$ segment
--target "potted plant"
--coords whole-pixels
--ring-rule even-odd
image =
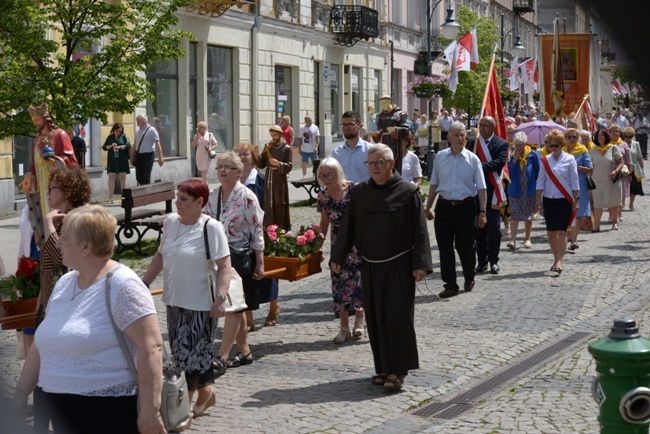
[[[407,84],[406,88],[407,94],[420,98],[427,99],[431,98],[435,95],[443,95],[446,85],[442,79],[438,77],[433,77],[422,75],[417,75],[413,81]]]
[[[19,262],[18,268],[15,275],[11,276],[0,281],[0,297],[2,300],[2,305],[8,317],[36,312],[37,299],[40,289],[40,264],[36,259],[28,257],[22,257]],[[32,327],[34,326],[34,319],[26,319],[21,321],[11,322],[4,322],[2,325],[2,330]]]
[[[292,281],[297,280],[322,271],[321,266],[322,253],[320,249],[321,242],[324,238],[317,225],[313,225],[309,228],[302,225],[297,233],[287,232],[282,229],[278,230],[278,225],[270,225],[265,231],[264,235],[265,241],[264,260],[265,276]]]

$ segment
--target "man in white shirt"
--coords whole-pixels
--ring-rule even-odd
[[[299,141],[299,150],[302,156],[302,164],[303,180],[306,176],[306,168],[310,158],[313,165],[314,160],[318,159],[318,150],[320,143],[320,135],[319,128],[313,124],[310,116],[304,116],[305,126],[300,129],[300,133],[303,141]]]
[[[337,160],[342,166],[346,179],[355,182],[366,182],[370,177],[370,171],[366,165],[368,149],[372,145],[360,138],[360,131],[363,126],[360,113],[352,111],[343,112],[341,127],[345,138],[345,142],[339,146],[332,152],[331,156]]]
[[[623,114],[620,109],[616,109],[616,111],[614,117],[614,122],[620,126],[620,127],[622,131],[625,127],[629,126],[629,122],[625,116]]]
[[[434,227],[440,255],[441,273],[445,288],[439,295],[442,299],[458,295],[459,289],[456,280],[454,244],[459,255],[464,275],[464,290],[469,293],[474,287],[476,256],[474,241],[477,230],[477,213],[475,196],[478,196],[480,209],[478,211],[478,227],[484,227],[487,222],[486,212],[487,200],[486,184],[481,162],[477,155],[465,148],[467,134],[465,125],[460,122],[452,122],[448,136],[450,147],[437,154],[434,164],[425,212],[429,220],[434,219],[434,214],[430,211],[436,195],[440,195],[436,204]]]
[[[633,126],[635,130],[636,134],[636,140],[639,142],[644,160],[648,160],[647,146],[648,142],[648,133],[650,130],[650,124],[647,119],[644,115],[642,111],[639,110],[633,122]]]
[[[441,109],[441,116],[438,121],[439,126],[441,131],[441,140],[447,140],[448,131],[451,126],[453,122],[453,118],[449,114],[449,112],[445,109]]]
[[[136,122],[139,130],[136,134],[134,146],[138,156],[135,166],[137,185],[145,185],[151,183],[151,176],[156,151],[158,154],[158,164],[162,167],[164,163],[161,144],[158,132],[155,127],[149,125],[148,118],[144,115],[137,115]]]

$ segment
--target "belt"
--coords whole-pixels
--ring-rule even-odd
[[[362,255],[362,258],[366,261],[370,263],[375,263],[375,264],[388,262],[398,258],[412,251],[414,247],[411,247],[411,248],[400,253],[387,259],[381,260],[371,260]]]
[[[452,206],[457,206],[471,201],[474,200],[474,197],[468,197],[464,199],[460,200],[448,200],[440,196],[439,199],[441,201]]]

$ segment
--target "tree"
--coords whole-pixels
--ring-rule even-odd
[[[178,45],[183,38],[193,39],[191,34],[173,28],[177,22],[176,11],[191,1],[189,0],[41,0],[1,0],[0,8],[0,81],[0,137],[34,135],[34,129],[26,108],[47,101],[54,121],[64,128],[91,117],[107,122],[107,112],[131,113],[140,102],[151,96],[147,91],[146,68],[160,60],[176,59],[186,54]]]
[[[460,25],[459,37],[477,27],[477,32],[479,59],[479,63],[474,71],[459,71],[459,80],[456,94],[447,91],[442,103],[446,107],[453,107],[465,110],[468,114],[468,121],[471,116],[479,113],[484,95],[491,58],[495,45],[498,40],[498,29],[494,21],[487,17],[480,17],[465,5],[459,5],[457,20]],[[442,46],[446,46],[452,41],[441,37]]]

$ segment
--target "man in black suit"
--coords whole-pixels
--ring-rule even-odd
[[[500,227],[501,217],[500,210],[491,207],[492,199],[494,192],[494,186],[490,178],[490,172],[496,172],[498,178],[507,161],[509,144],[506,140],[495,135],[496,121],[492,116],[483,116],[479,122],[479,140],[486,144],[492,161],[482,163],[482,168],[484,173],[487,190],[487,224],[483,227],[478,229],[477,236],[477,266],[475,272],[480,273],[487,271],[489,262],[491,274],[498,274],[500,269],[498,264],[501,239],[502,235]],[[467,147],[473,150],[475,138],[470,138]]]

